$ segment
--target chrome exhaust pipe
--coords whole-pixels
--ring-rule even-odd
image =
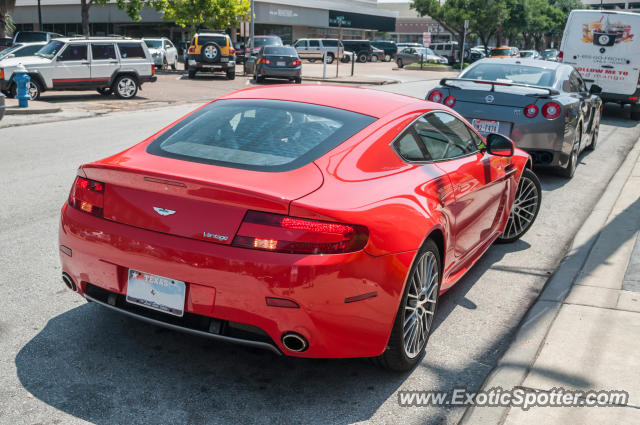
[[[66,273],[62,273],[62,279],[65,285],[71,290],[75,292],[77,291],[77,289],[76,285],[71,277]]]
[[[287,332],[282,337],[282,344],[289,350],[293,352],[303,352],[308,348],[308,344],[306,339],[301,335],[297,333],[291,332]]]

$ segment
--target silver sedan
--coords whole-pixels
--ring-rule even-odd
[[[458,78],[442,79],[439,85],[427,94],[427,100],[445,104],[462,115],[482,134],[499,133],[511,138],[517,146],[531,154],[536,167],[553,167],[566,177],[572,177],[578,162],[578,156],[584,150],[594,149],[597,141],[602,105],[602,101],[597,95],[601,89],[594,84],[588,92],[581,76],[571,65],[545,61],[514,58],[510,59],[484,59],[474,63],[462,72]]]

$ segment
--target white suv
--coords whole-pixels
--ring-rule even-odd
[[[12,97],[16,95],[16,87],[12,79],[17,67],[21,64],[26,68],[31,78],[29,90],[32,100],[37,100],[45,90],[78,90],[95,89],[104,96],[114,93],[119,97],[125,99],[134,98],[143,82],[156,82],[154,63],[144,41],[121,38],[62,38],[51,41],[33,56],[5,59],[0,66],[0,90]]]
[[[341,42],[340,48],[338,53],[338,39],[301,39],[296,41],[293,47],[295,48],[300,58],[309,60],[311,62],[318,60],[322,61],[326,53],[326,63],[331,64],[336,57],[344,58],[344,47]]]

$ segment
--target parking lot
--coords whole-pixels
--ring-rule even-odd
[[[217,343],[151,326],[87,303],[61,284],[56,232],[60,206],[64,203],[79,164],[104,157],[135,144],[214,96],[254,84],[245,76],[229,82],[221,76],[185,80],[180,73],[162,73],[158,83],[146,85],[139,99],[96,117],[1,129],[0,138],[17,142],[0,144],[0,166],[6,177],[0,189],[0,250],[5,254],[0,260],[4,296],[0,303],[0,400],[0,422],[8,424],[72,424],[90,422],[99,424],[188,423],[403,423],[458,423],[464,408],[422,407],[399,407],[398,390],[433,390],[460,387],[478,389],[510,341],[519,322],[564,255],[573,236],[640,135],[640,128],[615,106],[606,107],[597,150],[583,155],[574,179],[567,180],[550,173],[542,173],[543,205],[533,229],[515,244],[493,246],[460,283],[444,295],[424,361],[412,371],[400,374],[384,371],[364,360],[314,360],[277,357],[269,352]],[[394,71],[391,63],[366,64],[369,79],[397,76],[398,83],[381,85],[375,88],[422,97],[439,79],[419,72]],[[104,109],[122,102],[90,93],[50,94],[42,99],[88,110],[94,106]]]

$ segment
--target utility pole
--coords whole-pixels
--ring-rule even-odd
[[[466,39],[466,33],[469,26],[469,20],[464,20],[463,42],[463,44],[460,49],[460,70],[462,71],[464,63],[464,58]]]
[[[251,0],[251,11],[250,32],[250,45],[251,47],[250,54],[253,54],[254,46],[254,16],[255,12],[254,5],[254,0]]]
[[[38,20],[39,26],[38,30],[43,32],[42,21],[41,4],[41,0],[38,0],[37,2],[38,16]]]

